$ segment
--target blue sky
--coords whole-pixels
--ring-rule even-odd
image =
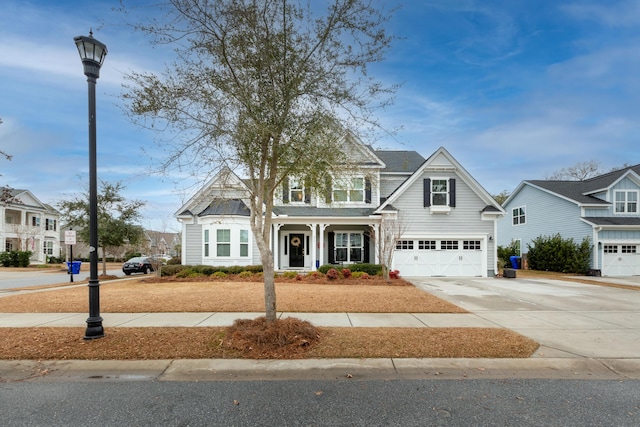
[[[524,179],[543,179],[559,169],[582,161],[599,160],[604,170],[640,160],[640,0],[587,1],[539,0],[407,0],[390,24],[390,31],[400,37],[384,62],[371,68],[378,78],[389,83],[402,83],[393,106],[379,113],[380,122],[388,129],[402,128],[394,135],[370,141],[376,148],[414,150],[427,157],[442,145],[492,194],[512,190]],[[142,224],[155,229],[178,229],[172,215],[193,192],[192,181],[186,177],[163,178],[152,173],[155,155],[152,135],[131,125],[120,109],[122,75],[128,71],[159,70],[171,53],[152,47],[122,24],[122,18],[114,9],[119,1],[32,1],[4,0],[0,18],[0,149],[14,156],[11,161],[0,160],[0,184],[29,189],[43,201],[52,204],[86,187],[88,166],[87,86],[73,38],[94,29],[94,36],[110,49],[97,84],[98,178],[126,184],[125,196],[147,201]]]

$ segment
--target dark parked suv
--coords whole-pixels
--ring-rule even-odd
[[[148,274],[154,271],[153,260],[149,257],[134,257],[125,262],[122,269],[126,276],[132,273],[141,273]]]

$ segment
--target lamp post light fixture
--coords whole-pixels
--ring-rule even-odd
[[[97,184],[96,139],[96,105],[95,90],[96,82],[99,77],[99,72],[107,53],[106,45],[93,38],[93,34],[91,30],[88,37],[80,36],[74,38],[84,69],[84,73],[87,77],[88,87],[89,132],[89,219],[90,237],[89,241],[90,249],[90,273],[88,285],[89,291],[89,314],[84,339],[89,340],[104,337],[103,320],[100,314],[100,304],[98,270],[98,237]]]

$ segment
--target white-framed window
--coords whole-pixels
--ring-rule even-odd
[[[45,221],[45,230],[50,231],[57,231],[57,221],[54,219],[46,218]]]
[[[617,190],[614,192],[615,202],[615,214],[638,214],[638,196],[639,192],[636,190]]]
[[[32,226],[37,227],[41,226],[40,225],[40,217],[38,216],[33,216],[32,219]]]
[[[604,245],[603,250],[603,252],[609,254],[613,254],[618,253],[618,246],[616,245]]]
[[[53,241],[45,241],[44,244],[44,254],[50,256],[54,255],[53,254]]]
[[[210,251],[210,238],[209,231],[210,230],[206,229],[204,231],[204,238],[203,236],[204,244],[204,255],[205,257],[209,257]]]
[[[216,229],[216,256],[221,257],[231,257],[231,229]]]
[[[364,244],[363,234],[360,232],[335,232],[335,243],[334,247],[335,253],[335,262],[347,262],[356,263],[363,262]]]
[[[240,230],[240,238],[239,242],[240,248],[240,256],[243,257],[248,257],[249,255],[249,230]]]
[[[448,179],[442,178],[443,179],[436,178],[431,180],[431,206],[448,206],[449,204],[448,200],[449,192],[448,183],[449,183]]]
[[[636,245],[621,245],[621,253],[625,253],[634,254],[636,253],[637,247]]]
[[[512,224],[514,225],[518,225],[525,224],[526,222],[526,210],[524,206],[520,207],[517,207],[512,209]]]
[[[295,178],[289,178],[289,201],[293,203],[303,203],[305,200],[305,196],[304,183],[302,180]]]
[[[360,176],[359,177],[355,177],[339,179],[334,180],[332,192],[332,200],[335,202],[361,202],[365,201],[365,178]]]

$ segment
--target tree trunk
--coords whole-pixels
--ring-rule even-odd
[[[274,265],[272,251],[268,249],[267,253],[262,256],[264,286],[265,310],[265,314],[267,322],[271,322],[276,320],[276,299],[274,271]]]

